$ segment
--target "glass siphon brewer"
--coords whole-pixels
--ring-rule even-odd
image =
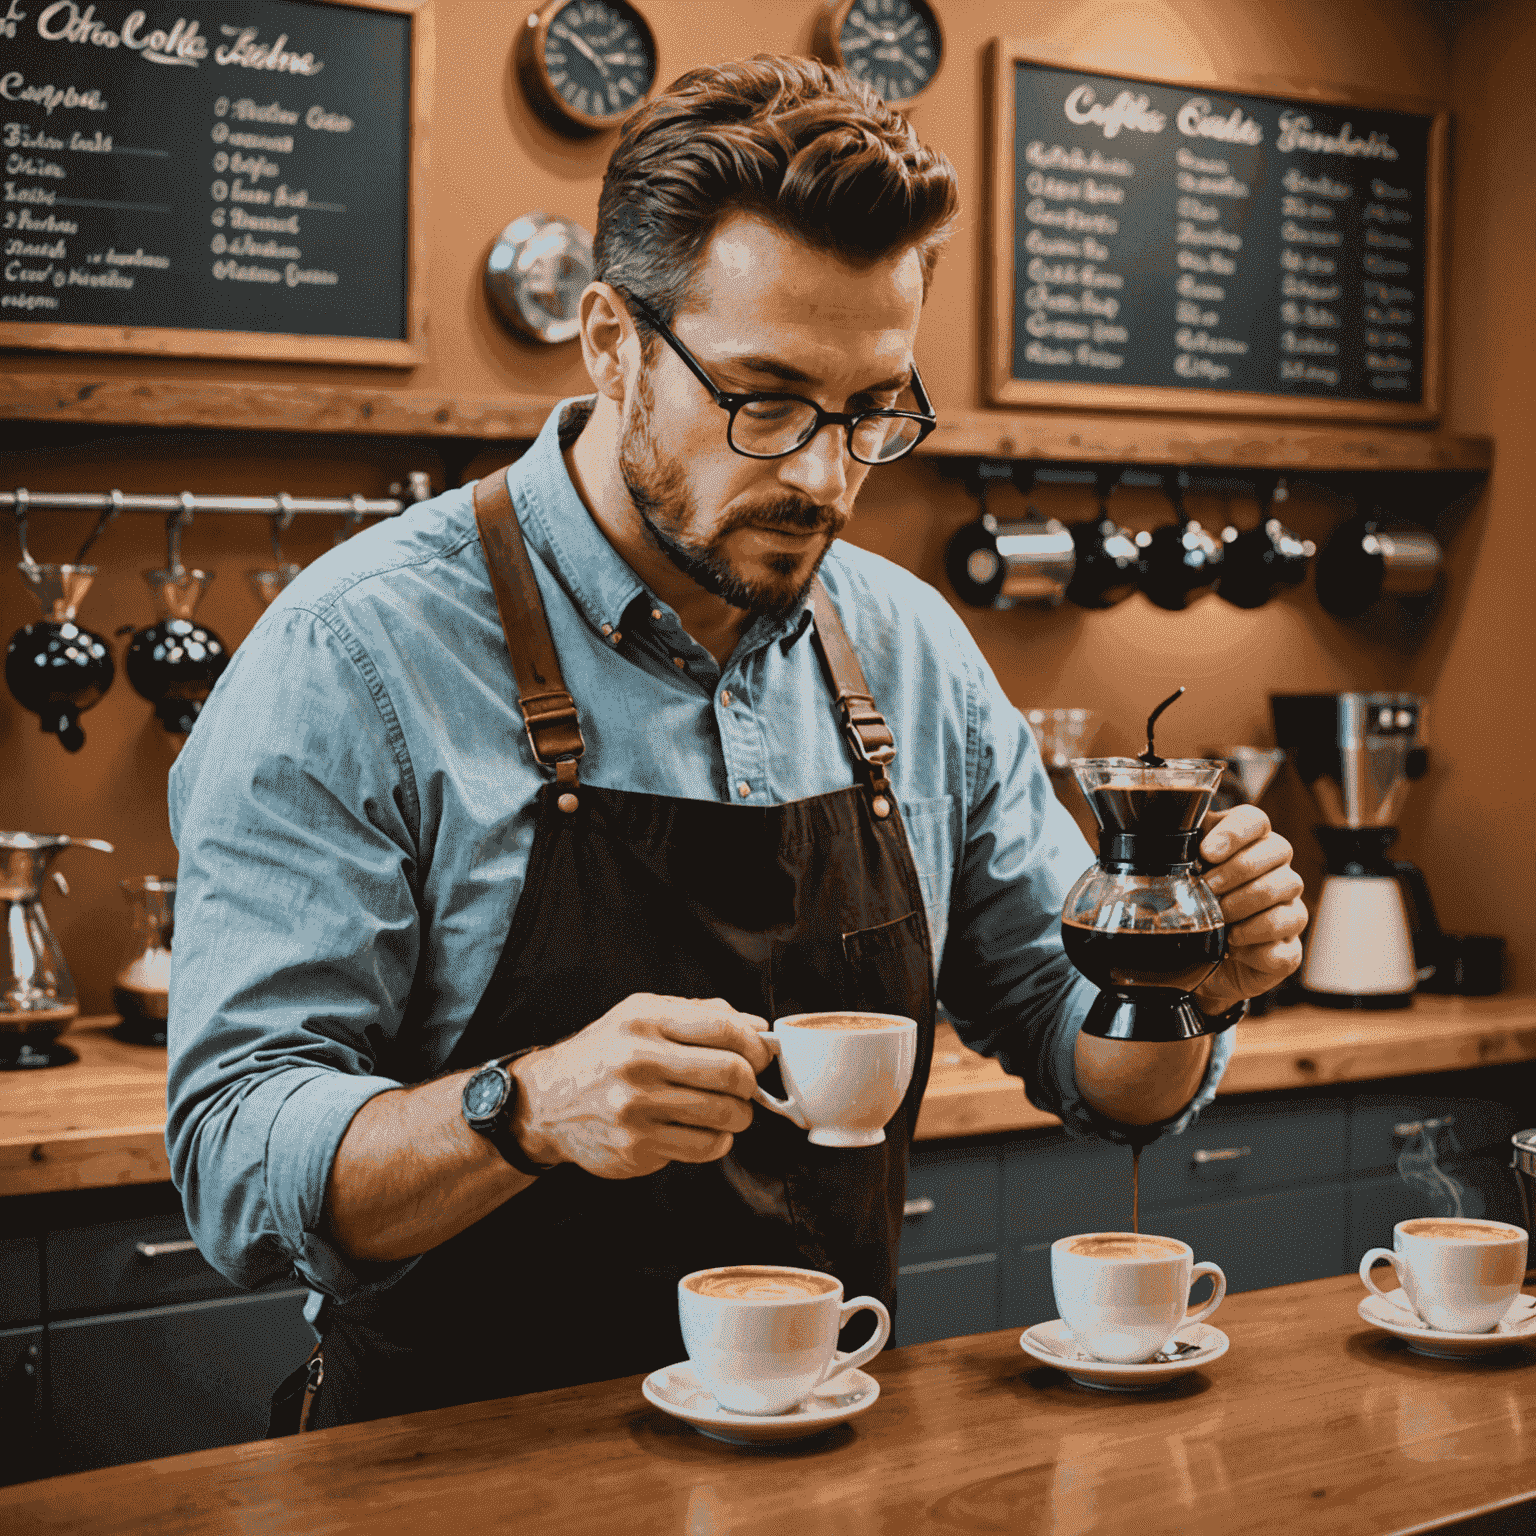
[[[1139,756],[1074,759],[1072,770],[1099,826],[1099,857],[1070,890],[1061,913],[1064,949],[1075,967],[1101,990],[1081,1028],[1089,1035],[1120,1040],[1175,1041],[1218,1032],[1220,1025],[1201,1014],[1191,998],[1227,955],[1227,931],[1219,901],[1201,877],[1196,849],[1202,824],[1226,765],[1222,761],[1160,758],[1152,749],[1152,728],[1158,714],[1183,692],[1182,688],[1155,711],[1148,725],[1148,751]]]
[[[122,1020],[114,1033],[130,1043],[165,1046],[167,1038],[168,999],[176,881],[170,878],[143,876],[118,882],[133,911],[131,953],[114,978],[113,1003]]]

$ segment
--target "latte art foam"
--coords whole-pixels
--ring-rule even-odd
[[[1444,1219],[1426,1218],[1404,1224],[1402,1229],[1405,1234],[1423,1238],[1469,1242],[1517,1242],[1522,1234],[1513,1229],[1461,1219]]]
[[[890,1029],[895,1021],[891,1019],[857,1014],[825,1014],[802,1018],[783,1026],[794,1029],[843,1030],[861,1030]]]
[[[688,1282],[688,1288],[700,1296],[752,1301],[791,1300],[824,1295],[836,1290],[837,1282],[830,1276],[760,1267],[742,1266],[708,1272]]]
[[[1174,1243],[1153,1237],[1115,1234],[1085,1236],[1074,1240],[1067,1245],[1069,1252],[1087,1257],[1111,1259],[1165,1259],[1182,1253],[1182,1248]]]

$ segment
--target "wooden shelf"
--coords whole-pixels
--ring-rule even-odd
[[[977,456],[1055,461],[1325,471],[1453,471],[1485,473],[1493,466],[1493,440],[1405,428],[1359,427],[1324,428],[1294,423],[1048,412],[941,410],[942,421],[918,452],[935,457]],[[84,382],[78,377],[35,373],[0,378],[0,419],[114,425],[465,438],[500,441],[533,439],[557,402],[554,397],[511,395],[483,397],[432,394],[401,389],[223,382],[191,379],[120,379]]]

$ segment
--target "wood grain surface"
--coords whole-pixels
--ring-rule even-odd
[[[16,370],[0,380],[0,416],[12,420],[47,420],[86,423],[479,438],[499,441],[532,440],[560,397],[510,392],[495,395],[453,394],[370,385],[233,382],[205,378],[91,379]],[[1485,473],[1493,466],[1493,440],[1444,432],[1365,426],[1342,428],[1301,423],[1202,422],[1167,414],[1136,418],[1088,412],[948,409],[940,406],[940,424],[919,451],[922,455],[1011,457],[1066,462],[1100,462],[1304,470],[1446,470]]]
[[[1511,1531],[1536,1529],[1536,1350],[1521,1345],[1473,1362],[1426,1359],[1357,1318],[1358,1278],[1338,1277],[1230,1296],[1214,1320],[1232,1340],[1226,1357],[1151,1394],[1101,1394],[1023,1356],[1014,1329],[888,1351],[871,1366],[882,1394],[870,1412],[813,1440],[771,1449],[731,1447],[706,1439],[646,1404],[636,1377],[67,1476],[0,1490],[0,1527],[11,1536],[90,1530],[94,1536],[347,1532],[677,1533],[696,1536],[909,1536],[921,1532],[1142,1536],[1378,1536],[1416,1531],[1504,1507]]]
[[[0,1196],[165,1181],[170,1175],[164,1147],[166,1055],[162,1049],[124,1044],[111,1035],[111,1018],[81,1020],[66,1036],[81,1060],[66,1067],[0,1075]],[[1308,1007],[1291,1008],[1239,1024],[1235,1051],[1218,1092],[1225,1095],[1388,1078],[1536,1059],[1536,998],[1517,996],[1474,999],[1425,996],[1402,1013],[1358,1015]],[[1022,1084],[995,1061],[967,1049],[946,1022],[937,1035],[933,1071],[919,1114],[916,1136],[921,1141],[1058,1126],[1057,1118],[1028,1103]]]

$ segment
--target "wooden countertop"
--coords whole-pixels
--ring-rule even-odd
[[[163,1049],[125,1044],[111,1035],[114,1017],[81,1020],[66,1037],[81,1059],[64,1067],[0,1074],[0,1196],[162,1181],[170,1177],[163,1142],[165,1118],[165,1053]],[[1238,1025],[1237,1047],[1219,1091],[1226,1094],[1300,1088],[1536,1059],[1536,998],[1526,996],[1465,999],[1425,995],[1401,1013],[1352,1014],[1301,1006]],[[948,1025],[941,1026],[931,1078],[916,1129],[920,1140],[1050,1127],[1060,1122],[1028,1103],[1021,1084],[993,1061],[965,1049]]]
[[[1032,1532],[1152,1536],[1381,1536],[1438,1527],[1503,1509],[1503,1531],[1536,1529],[1536,1350],[1522,1345],[1470,1362],[1424,1358],[1358,1319],[1359,1278],[1344,1276],[1230,1296],[1214,1319],[1232,1342],[1225,1357],[1150,1394],[1101,1394],[1023,1356],[1013,1329],[888,1351],[871,1365],[882,1395],[868,1413],[815,1439],[770,1449],[737,1448],[706,1439],[644,1401],[639,1376],[55,1478],[0,1490],[0,1527],[11,1533],[211,1533],[410,1532],[442,1528],[606,1536],[615,1528],[728,1536]]]

